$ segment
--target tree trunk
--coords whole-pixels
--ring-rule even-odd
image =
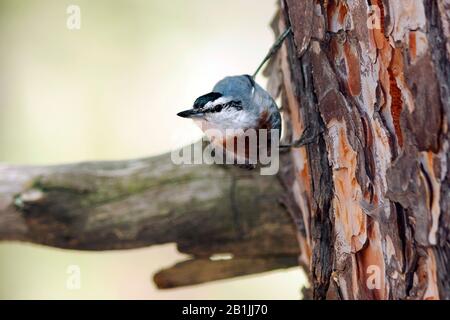
[[[280,179],[232,167],[200,165],[175,166],[167,155],[149,159],[44,167],[0,166],[0,240],[20,240],[71,249],[102,250],[131,248],[176,241],[180,251],[191,254],[192,258],[160,272],[153,278],[159,287],[168,288],[199,283],[292,266],[299,263],[309,271],[313,295],[317,299],[450,299],[450,170],[449,145],[450,83],[450,2],[426,0],[383,1],[281,0],[280,9],[273,26],[278,34],[290,25],[293,31],[266,69],[269,80],[269,90],[274,97],[281,96],[287,135],[294,140],[299,138],[307,127],[320,134],[315,142],[304,147],[293,149],[281,159]],[[281,198],[292,219],[278,203]]]
[[[274,97],[280,93],[293,140],[299,138],[305,127],[317,127],[323,131],[317,142],[291,152],[294,168],[290,175],[284,175],[285,183],[294,196],[297,208],[294,214],[298,225],[302,264],[310,266],[314,299],[450,299],[450,293],[450,225],[449,202],[450,198],[449,147],[450,29],[450,1],[414,0],[400,1],[374,0],[364,1],[350,0],[308,1],[281,0],[281,10],[273,25],[278,34],[291,24],[294,36],[288,38],[275,60],[266,71],[270,78],[269,87]]]

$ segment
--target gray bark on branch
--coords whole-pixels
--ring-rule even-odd
[[[109,162],[93,162],[65,165],[36,167],[0,165],[0,240],[18,240],[67,249],[98,250],[128,249],[172,242],[176,243],[180,252],[192,255],[194,259],[201,258],[204,269],[200,278],[180,281],[176,280],[191,272],[191,263],[176,266],[177,272],[173,273],[170,269],[162,272],[161,287],[185,285],[292,266],[298,254],[294,225],[283,207],[279,203],[283,190],[275,176],[261,176],[257,170],[249,171],[230,166],[206,165],[174,165],[168,153],[157,157],[137,160]],[[230,253],[235,259],[205,263],[213,254]],[[224,264],[228,271],[221,275],[216,274],[215,270]],[[241,262],[252,258],[267,262],[256,264]],[[235,263],[243,268],[229,267]],[[169,286],[164,283],[174,283]]]

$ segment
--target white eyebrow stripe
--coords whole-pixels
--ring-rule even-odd
[[[230,97],[221,97],[217,99],[211,102],[214,104],[212,105],[225,104],[229,102],[232,101],[232,98]]]

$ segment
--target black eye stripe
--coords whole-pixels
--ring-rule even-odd
[[[214,113],[222,111],[222,109],[227,108],[233,108],[236,110],[242,110],[242,105],[241,101],[235,100],[233,100],[224,104],[219,104],[217,105],[212,108],[207,109],[203,112],[208,113]]]
[[[237,110],[242,110],[242,105],[241,101],[235,100],[233,100],[231,101],[226,104],[225,103],[225,107],[229,108],[233,108]]]

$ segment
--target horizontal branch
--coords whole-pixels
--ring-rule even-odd
[[[284,208],[280,206],[279,199],[283,191],[275,176],[261,176],[258,170],[249,171],[231,166],[205,165],[173,165],[169,153],[156,157],[137,160],[110,162],[94,162],[65,165],[39,167],[0,165],[0,240],[17,240],[70,249],[93,250],[110,250],[142,247],[165,243],[175,242],[181,252],[197,257],[206,258],[218,253],[229,253],[236,257],[249,257],[268,258],[286,256],[296,257],[298,253],[295,228]]]
[[[211,281],[230,278],[268,271],[276,269],[298,266],[298,258],[291,256],[286,257],[249,258],[235,258],[228,260],[220,260],[214,261],[207,259],[197,259],[189,260],[178,263],[174,266],[156,273],[153,279],[158,288],[162,289],[166,289],[195,284],[199,284]]]

